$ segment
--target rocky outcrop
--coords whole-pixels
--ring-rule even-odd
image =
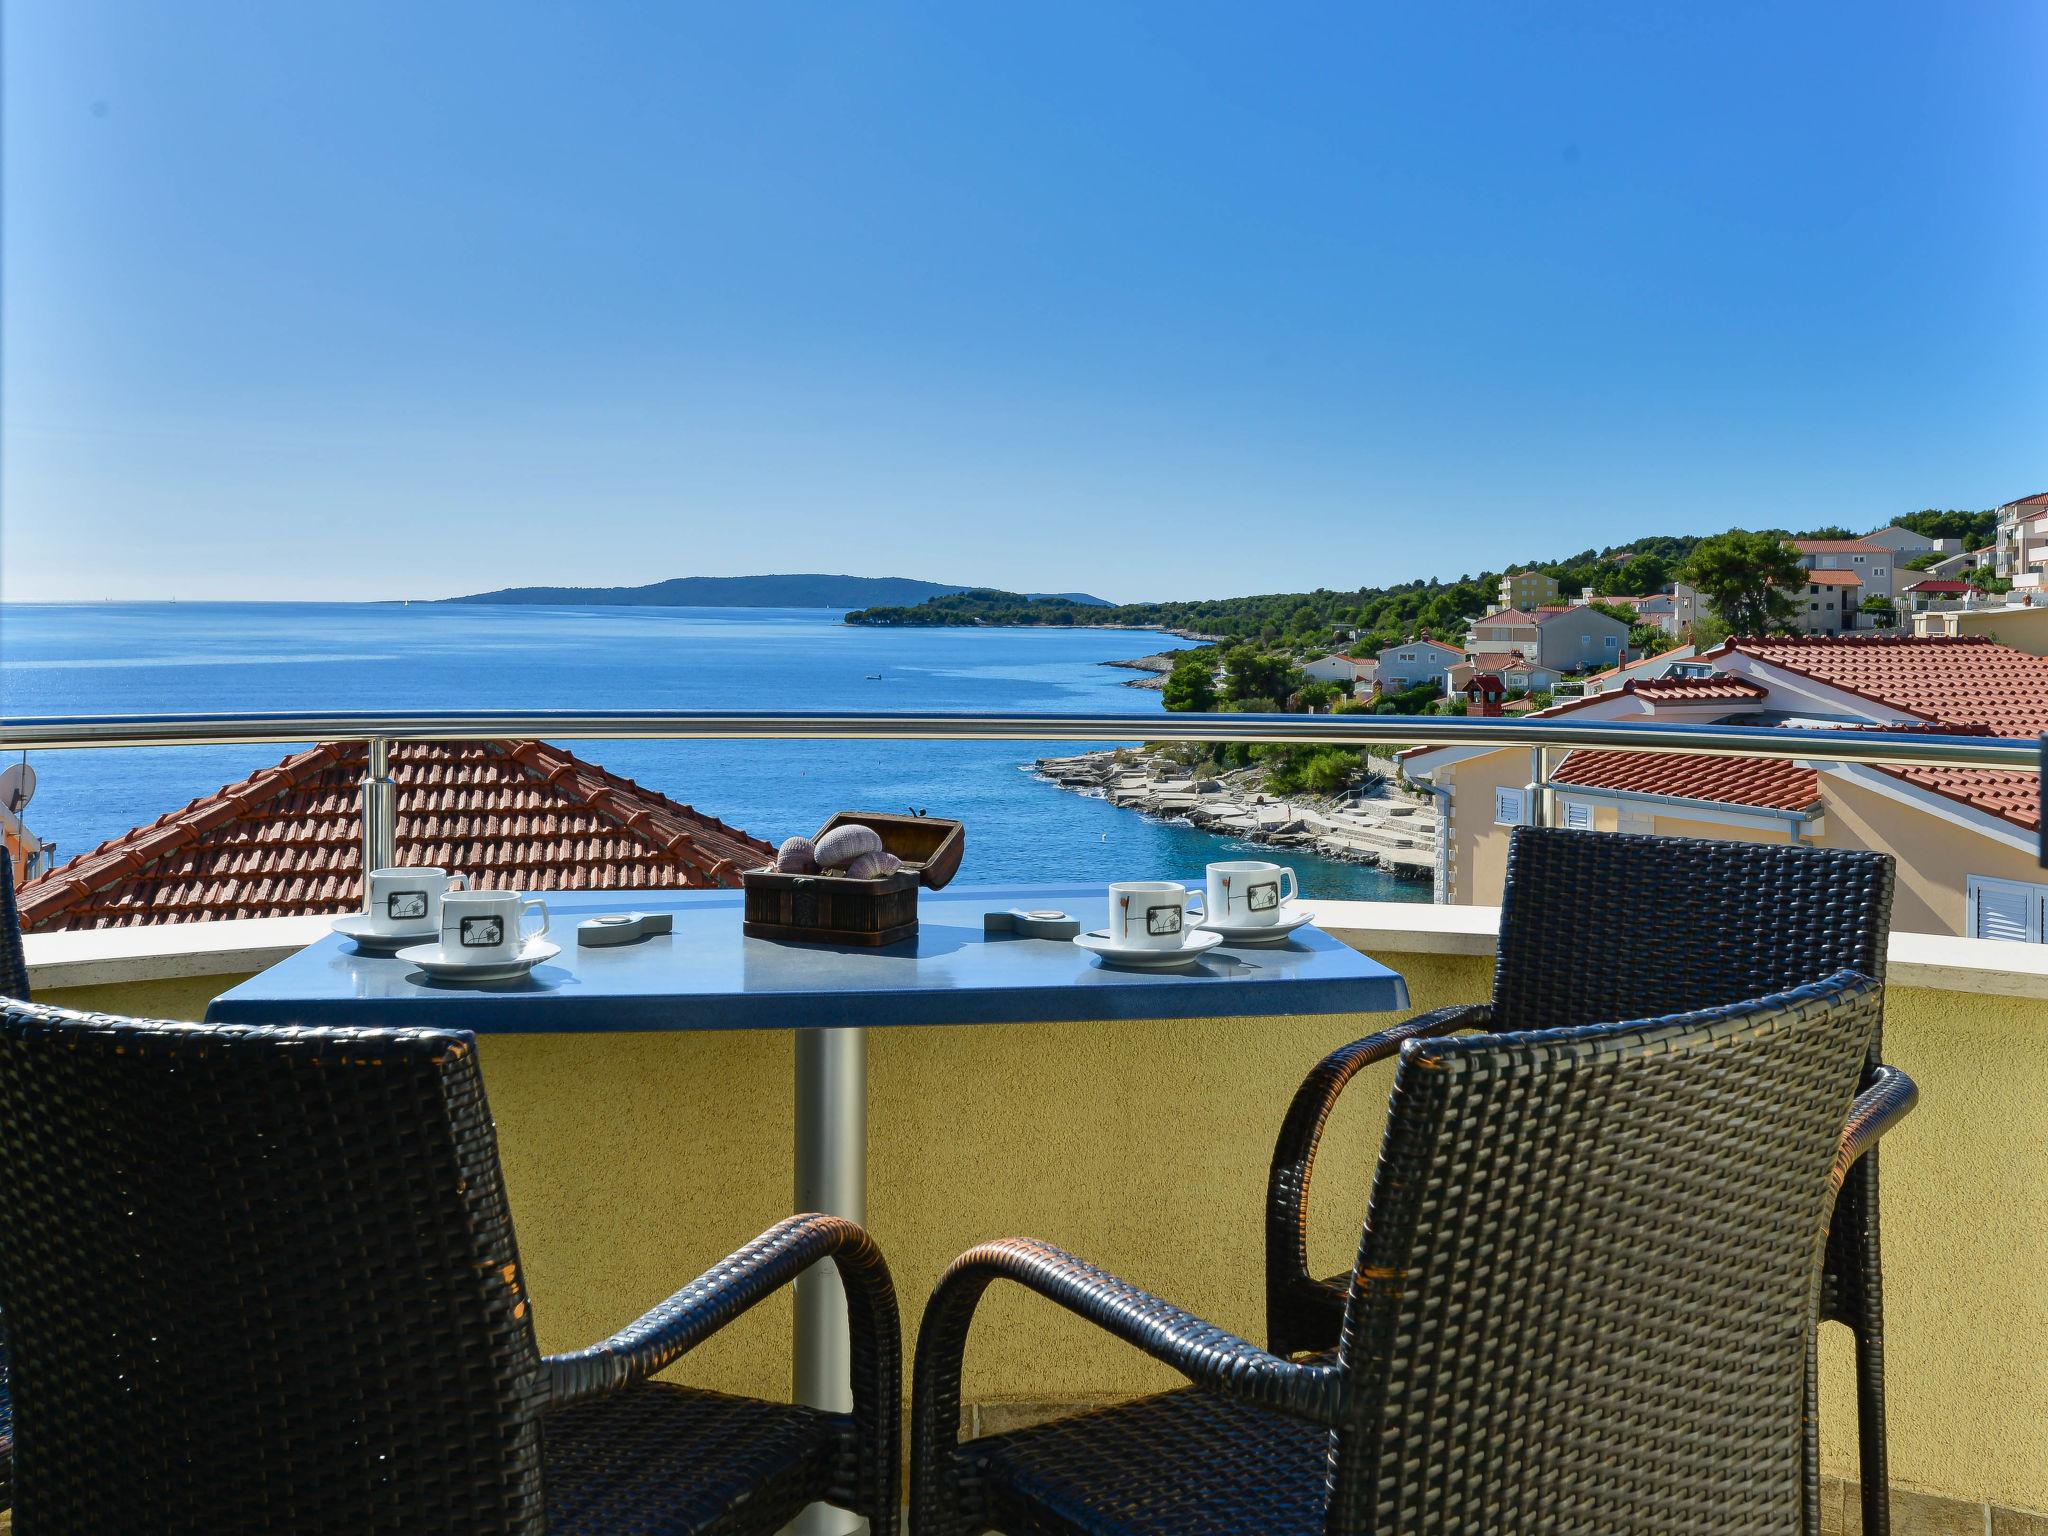
[[[1385,783],[1343,796],[1282,799],[1264,791],[1264,768],[1254,767],[1199,779],[1167,756],[1124,749],[1037,760],[1037,772],[1062,788],[1107,799],[1111,804],[1161,818],[1182,820],[1200,829],[1256,845],[1309,850],[1332,860],[1375,866],[1404,877],[1426,879],[1434,873],[1436,820],[1433,804]]]

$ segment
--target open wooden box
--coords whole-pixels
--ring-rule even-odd
[[[743,872],[744,932],[750,937],[872,947],[894,944],[917,935],[917,895],[920,888],[942,889],[957,872],[964,852],[964,827],[957,820],[877,813],[840,812],[831,817],[817,833],[818,839],[842,824],[870,826],[905,867],[889,875],[867,880],[828,875],[796,875],[763,868]]]

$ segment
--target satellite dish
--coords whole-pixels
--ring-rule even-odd
[[[37,784],[36,771],[25,761],[0,769],[0,803],[17,816],[33,798]]]

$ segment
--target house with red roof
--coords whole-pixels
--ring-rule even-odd
[[[1401,755],[1403,773],[1439,799],[1438,895],[1443,900],[1488,906],[1500,900],[1510,828],[1528,821],[1540,795],[1550,824],[1601,831],[1879,849],[1899,855],[1894,925],[1905,930],[2048,942],[2048,873],[2039,864],[2039,780],[2032,773],[1942,768],[1882,768],[1813,758],[1781,761],[1574,749],[1553,762],[1546,782],[1534,782],[1527,748],[1419,748]],[[1870,634],[1733,640],[1678,665],[1674,676],[1626,679],[1619,687],[1556,704],[1535,718],[1893,730],[2030,739],[2048,730],[2048,660],[1980,637],[1936,639]]]
[[[1501,652],[1482,652],[1459,661],[1447,670],[1447,684],[1450,691],[1463,693],[1476,675],[1491,675],[1510,695],[1552,691],[1557,687],[1561,677],[1557,671],[1528,660],[1516,651]]]
[[[1804,570],[1814,574],[1835,572],[1854,576],[1862,596],[1893,597],[1897,553],[1886,545],[1862,539],[1842,540],[1806,540],[1790,540]]]
[[[1979,590],[1964,580],[1942,579],[1924,579],[1914,582],[1905,588],[1902,605],[1913,613],[1961,605]]]
[[[1465,658],[1475,662],[1480,655],[1509,651],[1562,675],[1617,664],[1626,658],[1630,626],[1581,600],[1566,604],[1543,604],[1532,610],[1511,608],[1497,609],[1473,620],[1465,641]]]
[[[389,769],[397,789],[396,852],[401,865],[437,866],[466,874],[476,888],[513,890],[709,888],[738,886],[740,872],[773,859],[770,845],[550,744],[529,740],[500,743],[422,742],[393,745]],[[21,886],[18,900],[25,932],[355,912],[362,904],[361,790],[368,750],[361,742],[315,746],[97,847]]]

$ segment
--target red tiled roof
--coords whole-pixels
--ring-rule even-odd
[[[1831,570],[1815,570],[1806,572],[1796,581],[1786,585],[1812,584],[1826,586],[1840,586],[1861,585],[1861,578],[1852,572]]]
[[[467,873],[479,887],[528,890],[737,886],[739,871],[773,857],[770,845],[553,746],[525,740],[512,743],[405,743],[391,748],[391,774],[398,787],[397,855],[401,863],[440,866]],[[360,743],[319,745],[107,843],[23,886],[18,896],[25,930],[44,931],[355,911],[361,902],[360,795],[367,749]]]
[[[2030,773],[1948,768],[1914,768],[1893,767],[1883,770],[1898,778],[2034,831],[2040,827],[2038,776]]]
[[[1475,653],[1473,664],[1482,671],[1496,673],[1511,671],[1528,671],[1537,669],[1537,665],[1514,652]]]
[[[1717,701],[1744,702],[1768,698],[1768,689],[1749,680],[1724,674],[1716,674],[1705,677],[1670,677],[1654,679],[1631,678],[1618,691],[1653,702],[1687,703]]]
[[[1608,703],[1624,696],[1641,697],[1652,703],[1751,702],[1767,697],[1769,691],[1762,686],[1730,674],[1718,672],[1706,677],[1668,677],[1657,679],[1630,678],[1617,689],[1585,694],[1557,701],[1539,713],[1545,718],[1561,715],[1599,703]]]
[[[1818,774],[1788,761],[1744,758],[1719,758],[1682,754],[1580,751],[1572,751],[1550,778],[1554,784],[1643,793],[1749,807],[1804,811],[1819,801]]]
[[[1931,579],[1912,584],[1907,590],[1917,592],[1928,592],[1948,594],[1964,594],[1971,590],[1971,584],[1965,581],[1944,579]]]
[[[1736,651],[1877,703],[1952,733],[2026,738],[2048,731],[2048,658],[2029,656],[1980,636],[1922,637],[1868,635],[1732,640],[1711,655]],[[1883,772],[2031,829],[2038,826],[2038,779],[2034,774],[1993,770],[1885,767]]]
[[[1887,546],[1872,544],[1863,539],[1845,540],[1791,540],[1792,547],[1802,553],[1836,553],[1847,552],[1892,554],[1892,550]]]
[[[1514,608],[1505,608],[1492,613],[1479,616],[1471,621],[1474,626],[1488,624],[1533,625],[1536,621],[1532,615],[1522,610]]]
[[[2020,498],[2005,505],[2017,507],[2037,505],[2048,505],[2048,491]]]
[[[1927,637],[1872,634],[1731,640],[1707,656],[1708,660],[1734,651],[1922,719],[1957,726],[1982,726],[2001,736],[2026,737],[2048,732],[2048,657],[2030,656],[1981,636]]]

